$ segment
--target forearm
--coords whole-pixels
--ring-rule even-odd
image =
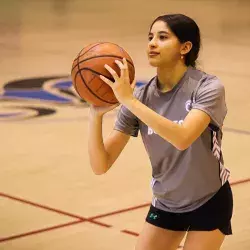
[[[101,174],[105,173],[108,169],[109,162],[108,159],[108,153],[106,152],[103,140],[102,131],[102,116],[92,115],[91,114],[89,121],[88,143],[88,150],[90,162],[92,168],[95,174]]]
[[[127,108],[143,122],[149,127],[154,130],[157,134],[166,140],[178,149],[182,150],[186,148],[187,146],[187,135],[184,127],[158,114],[154,111],[136,99],[135,98],[123,104],[127,107]]]

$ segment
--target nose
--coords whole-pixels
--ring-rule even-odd
[[[155,38],[152,38],[149,42],[148,44],[149,48],[153,48],[157,47],[157,43]]]

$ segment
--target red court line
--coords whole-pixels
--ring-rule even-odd
[[[105,223],[93,220],[86,219],[88,220],[84,221],[87,222],[95,224],[103,227],[110,228],[113,226],[111,225],[109,225]]]
[[[0,196],[16,201],[26,204],[43,209],[47,210],[51,212],[54,212],[61,215],[65,215],[71,217],[76,218],[83,222],[88,222],[99,225],[99,226],[108,227],[106,228],[112,227],[112,226],[105,223],[100,222],[96,221],[92,218],[90,219],[77,215],[70,213],[57,209],[53,208],[40,204],[16,197],[3,193],[0,192]]]
[[[114,215],[119,214],[126,212],[135,210],[141,208],[149,206],[152,203],[147,203],[140,205],[124,209],[115,211],[109,213],[98,215],[97,215],[93,217],[88,218],[88,220],[98,219]],[[250,178],[245,178],[247,179],[237,180],[239,181],[234,181],[229,184],[232,186],[234,186],[245,183],[250,182]]]
[[[88,218],[88,220],[90,220],[102,218],[113,215],[118,214],[119,214],[130,211],[145,207],[149,206],[152,203],[148,203],[144,204],[128,208],[120,210],[114,211],[109,213],[103,214]]]
[[[130,235],[137,236],[135,237],[139,236],[139,233],[138,233],[128,230],[124,229],[126,230],[121,230],[122,233],[125,233]]]
[[[25,237],[50,231],[61,228],[66,227],[73,225],[78,224],[85,222],[88,222],[88,220],[78,220],[76,221],[75,221],[67,223],[54,226],[32,231],[16,235],[10,236],[4,238],[0,238],[0,243],[3,242],[8,241]],[[95,221],[91,223],[93,223],[98,225],[101,226],[108,228],[112,227],[111,225],[103,224],[105,223],[95,222]]]
[[[131,211],[148,206],[152,203],[148,203],[128,208],[111,212],[109,213],[104,214],[95,216],[94,217],[86,218],[56,209],[43,205],[26,200],[2,193],[0,191],[0,196],[24,203],[27,204],[50,211],[54,212],[71,217],[79,219],[78,221],[75,221],[46,228],[25,233],[4,238],[0,238],[0,242],[8,241],[11,240],[28,236],[40,233],[54,230],[60,228],[69,226],[80,223],[87,222],[91,223],[108,228],[112,227],[112,225],[110,225],[97,221],[95,221],[95,219],[102,218]],[[244,179],[232,182],[231,185],[232,186],[245,183],[250,182],[250,178],[246,178],[248,179]],[[136,236],[140,235],[139,234],[131,231],[129,230],[122,230],[121,232]]]
[[[55,212],[59,214],[64,215],[86,221],[95,223],[94,219],[103,218],[109,216],[126,212],[149,206],[152,203],[148,203],[132,207],[115,211],[108,213],[102,214],[87,218],[77,215],[67,212],[57,209],[53,208],[40,204],[23,199],[16,197],[0,192],[0,196],[7,198],[27,204],[40,208],[45,209],[50,211]],[[244,179],[236,181],[230,183],[231,185],[232,186],[244,183],[250,182],[250,178],[245,178],[247,179]]]
[[[76,218],[80,220],[87,220],[87,219],[81,216],[76,215],[71,213],[65,212],[61,210],[49,207],[44,205],[29,201],[28,200],[16,197],[0,192],[0,196],[13,200],[18,201],[22,203],[28,204],[32,206],[40,208],[54,212],[59,214],[64,215],[71,217]]]
[[[3,242],[12,240],[28,236],[38,234],[44,232],[46,232],[61,228],[66,227],[80,223],[84,222],[82,221],[84,220],[77,220],[79,221],[75,221],[67,223],[54,226],[41,229],[32,231],[17,235],[9,236],[4,238],[0,238],[0,242]]]

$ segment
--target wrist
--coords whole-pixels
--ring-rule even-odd
[[[133,97],[125,101],[123,104],[125,106],[129,109],[133,108],[133,107],[138,100],[133,96]]]
[[[98,119],[102,120],[104,115],[105,114],[101,114],[93,110],[90,110],[90,119],[95,120],[100,120]]]

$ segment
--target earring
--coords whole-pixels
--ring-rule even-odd
[[[184,58],[184,56],[182,54],[181,57],[182,61]]]

